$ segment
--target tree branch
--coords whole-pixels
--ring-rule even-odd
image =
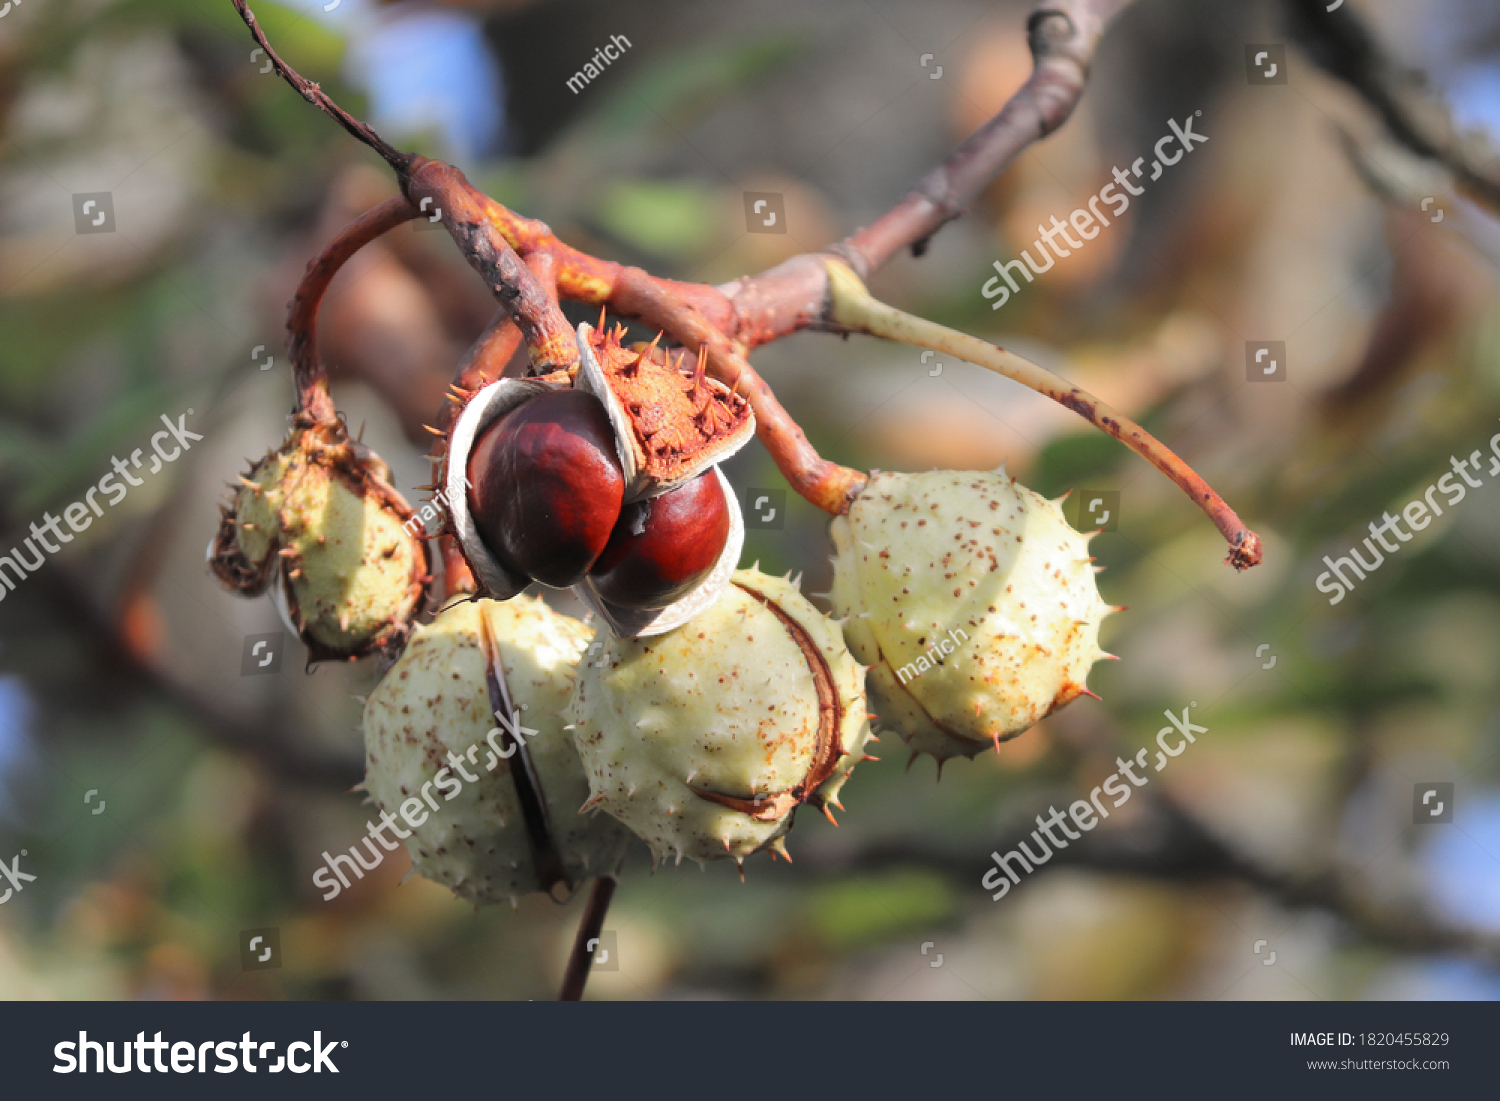
[[[300,95],[332,118],[354,137],[380,154],[399,175],[404,175],[411,167],[415,155],[397,150],[382,139],[367,125],[347,113],[322,91],[319,85],[304,78],[284,62],[270,45],[248,5],[248,0],[232,0],[234,6],[258,43],[265,51],[276,71]]]
[[[833,248],[862,280],[905,246],[921,256],[932,235],[946,223],[965,214],[979,193],[1031,143],[1048,135],[1068,119],[1080,97],[1097,44],[1108,21],[1132,0],[1045,0],[1032,11],[1027,24],[1029,46],[1034,60],[1033,73],[1001,110],[925,176],[890,211]]]
[[[1291,29],[1316,64],[1347,84],[1374,109],[1393,138],[1424,158],[1439,161],[1455,174],[1459,188],[1491,210],[1500,214],[1500,154],[1482,132],[1459,133],[1446,106],[1419,80],[1392,60],[1351,3],[1329,12],[1323,0],[1285,0]]]

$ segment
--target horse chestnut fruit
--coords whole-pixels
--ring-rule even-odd
[[[625,608],[650,609],[666,607],[693,589],[714,569],[730,534],[729,508],[719,479],[711,468],[674,490],[624,506],[609,541],[589,572],[595,591],[603,599]]]
[[[580,815],[577,810],[591,792],[575,747],[560,714],[569,699],[578,659],[592,633],[582,623],[551,610],[541,599],[520,598],[508,601],[460,601],[447,608],[430,624],[416,628],[403,654],[367,699],[363,721],[366,757],[365,788],[378,809],[395,818],[408,811],[403,836],[415,871],[479,905],[517,899],[526,893],[545,892],[556,898],[591,877],[616,873],[630,841],[629,831],[606,814]],[[378,856],[373,840],[362,848]]]
[[[283,445],[257,462],[241,482],[209,549],[209,566],[222,584],[241,595],[255,596],[269,589],[286,624],[306,643],[311,661],[344,660],[401,649],[426,599],[429,559],[424,540],[411,532],[416,514],[392,486],[389,466],[369,449],[347,437],[341,425],[299,425]]]
[[[830,601],[854,656],[869,666],[869,690],[876,711],[918,752],[929,753],[938,760],[976,754],[1013,737],[1085,692],[1087,672],[1103,655],[1098,644],[1100,622],[1114,609],[1100,598],[1087,545],[1091,536],[1073,530],[1058,505],[1020,484],[1001,469],[995,472],[876,473],[845,515],[835,518],[830,528],[836,551]]]
[[[791,582],[748,570],[734,573],[732,583],[685,628],[644,639],[620,639],[600,631],[579,664],[566,714],[591,794],[585,809],[601,808],[646,841],[656,858],[738,859],[767,848],[785,855],[781,842],[799,805],[833,806],[870,737],[863,666],[849,653],[838,624],[817,610]]]
[[[535,581],[568,589],[618,637],[663,635],[698,615],[724,591],[738,562],[745,535],[738,502],[719,465],[755,432],[747,400],[705,374],[703,357],[694,373],[666,352],[620,346],[621,328],[603,334],[578,326],[578,369],[524,378],[503,378],[459,397],[461,407],[449,431],[440,477],[450,530],[473,574],[479,595],[506,601]]]
[[[500,417],[479,435],[468,460],[469,502],[477,533],[506,567],[550,586],[565,588],[581,582],[607,544],[621,512],[625,484],[609,417],[598,399],[580,390],[556,390],[540,394]]]

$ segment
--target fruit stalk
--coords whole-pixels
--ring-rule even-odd
[[[827,261],[831,293],[830,316],[834,323],[850,331],[865,333],[952,355],[1012,379],[1060,403],[1135,451],[1177,484],[1201,508],[1227,540],[1230,550],[1226,562],[1239,571],[1260,563],[1262,554],[1261,540],[1195,470],[1143,428],[1069,381],[999,346],[900,311],[872,297],[850,269],[838,261]]]
[[[462,390],[471,391],[479,389],[501,377],[522,340],[522,334],[504,307],[499,307],[486,328],[475,341],[454,370],[454,385]],[[448,402],[438,427],[445,428],[452,418],[454,403]]]
[[[327,372],[318,355],[316,323],[322,300],[334,276],[358,250],[386,232],[414,218],[418,211],[399,195],[368,211],[342,230],[311,262],[290,304],[288,316],[289,350],[298,397],[297,409],[300,416],[314,424],[334,425],[339,421],[328,390]]]
[[[560,1001],[581,1001],[594,956],[594,947],[600,934],[618,881],[613,876],[601,876],[595,880],[576,934],[559,996]]]

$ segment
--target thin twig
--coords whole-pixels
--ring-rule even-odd
[[[356,119],[340,107],[315,83],[304,78],[284,62],[270,45],[248,5],[248,0],[232,0],[233,4],[259,45],[263,48],[278,74],[302,96],[336,121],[350,134],[380,154],[399,175],[405,175],[413,165],[414,155],[397,150],[382,139],[366,124]]]
[[[1261,539],[1246,527],[1229,505],[1185,462],[1142,427],[1067,380],[999,346],[903,312],[873,298],[848,268],[836,261],[828,261],[832,319],[844,328],[951,354],[1016,381],[1065,406],[1135,451],[1178,485],[1213,522],[1229,544],[1228,564],[1240,570],[1259,564],[1262,556]]]
[[[470,391],[478,389],[502,377],[522,342],[522,334],[503,307],[499,307],[485,329],[460,361],[454,372],[454,385],[462,390]],[[451,419],[451,408],[447,418]]]
[[[316,423],[337,424],[337,415],[328,391],[327,372],[319,357],[317,339],[317,318],[323,298],[334,276],[357,251],[391,229],[413,219],[418,212],[403,196],[397,196],[368,211],[342,230],[311,262],[290,304],[288,317],[289,349],[298,396],[298,412]]]
[[[595,881],[576,934],[559,996],[559,1001],[581,1001],[594,956],[595,946],[603,928],[608,909],[617,885],[617,880],[612,876],[599,876]]]
[[[978,129],[939,165],[927,173],[904,198],[878,219],[834,248],[862,280],[905,246],[921,256],[931,236],[946,223],[964,214],[982,190],[1030,144],[1048,135],[1068,119],[1079,100],[1097,44],[1108,21],[1132,0],[1046,0],[1034,9],[1027,22],[1029,46],[1035,63],[1031,75],[995,116]]]

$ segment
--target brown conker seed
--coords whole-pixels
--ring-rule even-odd
[[[607,544],[620,513],[625,485],[609,418],[599,399],[579,390],[558,390],[539,395],[494,421],[476,440],[468,464],[470,506],[476,529],[487,545],[509,568],[548,585],[565,588],[581,581]]]
[[[624,506],[607,545],[588,574],[599,596],[610,603],[635,610],[666,607],[687,594],[711,572],[724,549],[730,530],[729,511],[718,476],[712,467],[686,483],[663,494]]]

